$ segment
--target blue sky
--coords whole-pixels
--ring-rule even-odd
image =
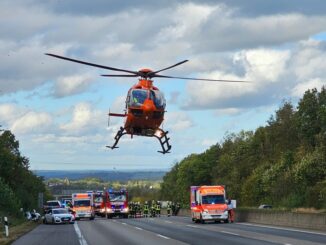
[[[0,4],[0,86],[0,124],[3,128],[12,130],[19,141],[22,153],[29,158],[31,169],[167,169],[190,154],[202,152],[215,143],[221,143],[225,135],[266,125],[266,121],[285,100],[292,101],[295,105],[306,89],[325,86],[326,66],[324,60],[326,49],[326,3],[322,1],[248,1],[233,0],[229,1],[146,1],[79,1],[3,0]],[[190,59],[186,64],[161,73],[167,75],[253,81],[249,84],[233,84],[192,81],[155,79],[154,84],[164,93],[168,103],[163,128],[169,131],[173,148],[171,154],[162,155],[156,152],[161,149],[159,143],[155,138],[127,137],[120,142],[120,148],[112,151],[104,146],[113,143],[114,134],[123,123],[123,119],[112,119],[108,128],[107,114],[110,110],[118,113],[122,112],[127,91],[138,80],[103,78],[99,74],[107,74],[107,71],[45,56],[47,52],[120,68],[137,70],[144,67],[156,70],[176,63],[184,59]]]

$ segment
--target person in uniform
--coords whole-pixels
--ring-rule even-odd
[[[161,210],[161,205],[159,201],[157,201],[156,206],[156,212],[157,216],[161,217],[160,216]]]
[[[143,211],[144,217],[148,218],[146,217],[148,217],[149,207],[148,203],[146,200],[145,203],[143,206]]]
[[[171,204],[168,200],[167,205],[167,215],[168,217],[171,216]]]

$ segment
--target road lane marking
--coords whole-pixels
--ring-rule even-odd
[[[301,230],[286,228],[275,227],[273,226],[259,225],[247,223],[236,223],[240,225],[253,226],[267,228],[282,230],[298,232],[305,233],[320,235],[326,236],[326,233],[322,233],[309,231]]]
[[[118,222],[116,220],[112,220],[112,222]]]
[[[192,225],[186,225],[186,226],[194,228],[198,228],[198,226]]]
[[[75,220],[74,227],[74,228],[77,234],[79,241],[80,245],[88,245],[86,241],[81,233],[81,232],[76,221]]]
[[[127,225],[126,223],[122,223],[120,224]]]
[[[143,230],[143,229],[139,227],[135,227],[135,229],[139,230]]]
[[[164,236],[160,234],[155,234],[158,236],[165,239],[171,239],[168,237]]]
[[[172,223],[174,222],[168,221],[164,221],[167,223]]]
[[[219,232],[232,235],[239,236],[241,235],[234,233],[226,231],[221,231]]]

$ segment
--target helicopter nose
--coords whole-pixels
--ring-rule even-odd
[[[146,113],[146,112],[148,113],[154,110],[155,110],[155,106],[152,100],[147,99],[144,101],[143,108],[144,112]]]

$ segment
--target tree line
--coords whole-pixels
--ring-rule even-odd
[[[38,193],[44,193],[45,199],[48,194],[42,178],[35,176],[29,169],[29,159],[21,155],[19,148],[19,143],[15,138],[15,136],[8,130],[0,132],[0,209],[2,213],[10,214],[14,216],[19,214],[19,210],[22,208],[25,210],[30,210],[38,207]]]
[[[242,131],[236,134],[228,134],[222,142],[212,146],[201,154],[192,154],[177,163],[173,167],[164,177],[161,186],[161,198],[178,201],[189,206],[189,186],[194,185],[212,185],[221,184],[226,186],[229,198],[236,199],[240,206],[257,206],[264,203],[272,204],[277,207],[284,207],[288,208],[303,207],[326,208],[326,87],[324,86],[319,93],[316,89],[306,91],[296,108],[288,101],[283,102],[279,109],[269,119],[266,126],[260,127],[253,131]]]

